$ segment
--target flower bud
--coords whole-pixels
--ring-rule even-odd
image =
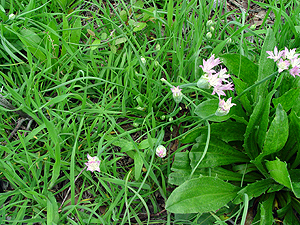
[[[256,24],[254,24],[250,26],[251,31],[252,30],[255,30],[256,28]]]
[[[146,59],[143,57],[141,57],[141,60],[144,65],[146,64]]]
[[[223,99],[219,99],[219,107],[215,113],[216,116],[224,116],[228,114],[230,110],[230,109],[233,105],[237,105],[235,103],[231,103],[231,98],[232,100],[231,96],[225,103],[225,100]]]
[[[226,43],[230,45],[232,43],[232,39],[230,38],[228,38]]]
[[[197,87],[203,89],[208,89],[210,88],[210,84],[209,84],[207,75],[206,74],[200,77],[202,78],[199,79],[197,83]]]
[[[174,100],[177,104],[181,102],[183,97],[183,94],[181,92],[182,88],[181,90],[178,85],[176,88],[174,85],[172,89],[171,87],[171,90],[173,94],[173,98]]]
[[[14,14],[10,14],[9,17],[10,21],[11,20],[15,19],[15,15]]]
[[[212,34],[215,30],[215,29],[212,25],[209,29]]]
[[[214,25],[214,22],[212,20],[208,20],[206,24],[207,27],[210,27]]]
[[[156,155],[161,158],[164,158],[166,155],[166,149],[163,145],[159,145],[156,149]]]
[[[210,32],[209,32],[206,34],[206,38],[209,39],[213,38],[212,37],[212,33]]]
[[[156,48],[156,49],[158,52],[161,48],[159,43],[157,43]]]

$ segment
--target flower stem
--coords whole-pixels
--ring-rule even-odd
[[[257,86],[270,79],[278,74],[277,70],[276,72],[275,72],[272,74],[257,82],[251,86],[247,88],[243,91],[237,96],[232,99],[232,101],[234,101],[242,96],[246,93],[251,90]]]

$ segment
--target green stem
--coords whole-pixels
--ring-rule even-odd
[[[206,154],[209,146],[210,139],[210,135],[211,131],[209,122],[206,120],[207,125],[208,129],[207,138],[206,145],[203,153],[200,159],[197,164],[193,169],[190,175],[189,179],[191,179],[195,171],[198,167],[202,161]]]
[[[257,86],[270,79],[278,74],[278,71],[277,71],[272,74],[257,82],[251,86],[246,89],[241,93],[237,96],[232,99],[232,103],[233,102],[237,99],[239,98],[243,95]]]

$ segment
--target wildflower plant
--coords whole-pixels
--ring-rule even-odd
[[[199,66],[204,73],[196,83],[178,85],[185,94],[185,88],[196,86],[200,89],[205,90],[210,89],[213,96],[218,98],[204,98],[199,105],[195,105],[193,100],[189,100],[189,96],[184,96],[184,102],[194,106],[194,113],[200,117],[200,121],[198,125],[184,134],[180,142],[184,144],[195,143],[190,151],[176,153],[174,162],[169,177],[169,183],[179,186],[172,193],[166,202],[166,209],[173,213],[200,213],[208,218],[212,215],[216,216],[225,211],[225,205],[229,210],[228,218],[237,214],[242,216],[241,224],[245,223],[247,215],[255,210],[259,213],[251,219],[250,223],[271,224],[279,218],[286,224],[294,224],[290,221],[297,221],[295,212],[300,213],[300,179],[300,156],[300,129],[299,124],[300,108],[298,103],[300,98],[299,75],[300,62],[296,49],[290,50],[286,48],[280,51],[275,46],[275,37],[272,30],[268,30],[267,36],[262,49],[259,65],[255,64],[245,57],[238,54],[213,55]],[[277,211],[278,218],[274,216],[274,207]],[[241,205],[237,211],[234,205]],[[231,76],[227,72],[227,68],[231,72]],[[256,202],[261,202],[257,206]]]

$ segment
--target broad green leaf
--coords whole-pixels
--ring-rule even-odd
[[[274,61],[266,57],[270,56],[265,52],[268,51],[273,51],[275,46],[276,42],[275,36],[273,31],[270,27],[267,31],[267,34],[265,39],[263,43],[263,45],[260,56],[258,72],[258,79],[256,80],[260,81],[271,74],[274,70]],[[263,83],[256,87],[254,100],[257,101],[259,100],[259,97],[265,98],[267,94],[269,81],[267,81]]]
[[[244,134],[246,129],[246,125],[244,124],[229,120],[226,121],[218,123],[214,123],[210,125],[211,127],[211,136],[217,137],[218,138],[226,142],[235,141],[242,141],[244,138]],[[205,135],[207,132],[207,126],[203,126],[205,127],[200,127],[192,131],[187,133],[186,135],[182,137],[181,142],[184,143],[188,143],[195,142],[196,138],[200,136],[200,135],[204,133]]]
[[[20,35],[18,35],[23,44],[27,47],[30,51],[38,60],[42,61],[46,60],[46,55],[44,54],[45,50],[41,45],[42,45],[42,39],[35,33],[29,29],[23,29],[20,31]]]
[[[91,50],[96,50],[99,46],[101,44],[101,40],[97,39],[95,40],[94,40],[91,46]]]
[[[115,137],[111,135],[105,135],[105,140],[112,141],[112,144],[116,146],[121,147],[121,152],[126,152],[131,150],[135,150],[135,146],[133,142],[134,141],[130,141],[124,138],[121,138]]]
[[[288,174],[287,166],[286,162],[283,162],[278,159],[277,159],[273,161],[267,161],[266,164],[267,169],[268,169],[271,176],[275,181],[291,189],[292,189],[292,185],[289,173]]]
[[[167,21],[169,28],[171,28],[174,22],[173,21],[173,17],[174,5],[173,0],[169,0],[167,8]]]
[[[287,115],[280,104],[278,104],[275,117],[272,122],[266,135],[265,141],[262,154],[264,155],[268,155],[276,152],[282,149],[286,142],[289,134],[289,128]]]
[[[81,22],[81,18],[77,18],[74,23],[72,27],[73,28],[70,36],[70,42],[76,44],[78,44],[76,45],[73,45],[76,50],[78,49],[78,46],[76,46],[79,44],[80,39],[81,35],[81,29],[82,27]]]
[[[120,15],[120,19],[121,17],[122,21],[126,22],[128,18],[127,16],[127,12],[125,10],[121,10]]]
[[[135,152],[134,159],[135,171],[134,169],[135,173],[135,179],[136,181],[140,178],[142,170],[143,165],[143,161],[141,157],[145,157],[140,155],[143,154],[139,152]]]
[[[293,191],[294,193],[297,198],[300,198],[300,169],[294,169],[289,171],[290,177],[292,183]]]
[[[175,154],[174,163],[173,161],[172,170],[175,171],[190,171],[191,169],[189,157],[189,152],[187,151],[185,152],[180,152]]]
[[[151,138],[152,143],[156,143],[158,141],[156,140],[158,139],[154,138],[149,137],[149,138],[145,139],[146,140],[141,141],[138,147],[140,149],[145,149],[150,148],[151,144],[149,140],[149,139],[150,138]]]
[[[133,31],[133,32],[140,31],[146,27],[147,25],[147,23],[143,22],[140,22],[136,23],[134,28]]]
[[[293,157],[294,161],[291,167],[292,168],[296,168],[300,163],[300,119],[293,110],[292,110],[288,117],[289,121],[289,134],[288,139],[284,147],[278,154],[279,154],[279,158],[284,161],[289,161]]]
[[[293,106],[294,104],[298,103],[297,100],[300,94],[300,88],[296,88],[298,89],[292,89],[283,94],[282,96],[278,98],[274,98],[272,101],[275,107],[279,106],[278,105],[280,103],[285,111],[289,111]]]
[[[202,213],[211,211],[215,211],[224,206],[235,197],[239,189],[239,188],[223,181],[221,179],[212,177],[202,177],[193,179],[187,181],[174,190],[168,199],[166,203],[166,208],[169,212],[174,213]]]
[[[269,121],[270,102],[272,97],[275,92],[276,91],[273,91],[269,93],[265,99],[259,98],[259,100],[254,109],[252,115],[251,113],[250,119],[248,125],[246,129],[244,144],[244,149],[245,147],[246,152],[251,159],[255,158],[259,153],[259,147],[262,148],[263,144],[264,143]]]
[[[133,7],[135,10],[136,11],[142,8],[143,8],[144,4],[143,1],[139,0],[137,1],[133,4]]]
[[[67,51],[67,47],[69,47],[67,43],[69,42],[70,31],[69,30],[69,25],[67,17],[64,14],[63,17],[63,26],[62,37],[65,42],[64,41],[62,47],[61,51],[61,55],[65,55]],[[60,0],[65,2],[68,0]]]
[[[227,68],[229,69],[229,71],[235,75],[250,86],[250,85],[254,84],[257,79],[258,75],[258,66],[246,57],[239,54],[226,54],[219,56],[219,57]]]
[[[54,48],[55,56],[58,57],[59,51],[59,37],[57,33],[55,32],[58,30],[55,20],[51,20],[49,24],[48,23],[47,32],[49,33],[52,43],[53,43],[52,48]]]
[[[64,12],[66,9],[66,5],[67,7],[68,0],[58,0],[56,1],[60,4],[59,5]]]
[[[264,105],[263,104],[264,102],[262,98],[259,98],[259,100],[254,109],[252,115],[251,113],[250,119],[248,125],[246,129],[245,135],[244,144],[243,146],[248,156],[252,159],[254,159],[258,154],[258,149],[257,142],[255,134],[257,130],[257,126],[259,125],[262,113],[263,113],[263,109]]]
[[[127,40],[127,38],[125,37],[121,37],[123,38],[119,38],[115,40],[115,45],[121,44],[126,42]]]
[[[212,138],[209,144],[209,146],[207,152],[203,160],[199,165],[198,168],[211,168],[219,166],[232,164],[235,163],[249,162],[249,158],[243,153],[230,146],[230,145],[220,140]],[[193,169],[195,167],[202,156],[206,144],[205,142],[201,142],[194,145],[189,155],[191,161],[191,165]]]
[[[107,33],[103,32],[105,33],[100,34],[102,35],[100,36],[101,40],[103,40],[107,39]]]
[[[273,224],[274,220],[273,215],[273,209],[275,194],[270,194],[269,196],[268,194],[268,199],[262,202],[260,209],[260,225],[264,225],[271,224],[269,225]]]
[[[248,89],[248,85],[244,82],[238,78],[232,76],[231,78],[232,78],[234,84],[235,90],[236,91],[238,95],[242,93],[247,87]],[[240,97],[240,101],[243,106],[247,112],[248,114],[252,113],[252,107],[248,96],[249,96],[251,92],[247,92],[249,93],[243,95]]]
[[[261,149],[263,148],[263,146],[267,132],[267,131],[269,124],[269,123],[270,105],[272,97],[276,91],[273,91],[269,93],[264,101],[263,111],[261,115],[260,121],[258,125],[259,126],[257,136],[257,140],[258,144]]]
[[[47,224],[57,224],[59,221],[58,204],[53,194],[49,191],[48,190],[47,207]]]
[[[218,99],[211,99],[201,103],[197,106],[195,110],[195,114],[196,114],[203,119],[209,118],[208,120],[216,122],[221,122],[229,119],[233,114],[233,110],[231,108],[230,113],[224,116],[212,116],[211,118],[211,115],[214,115],[217,109],[218,109],[219,101]],[[235,107],[234,105],[233,107]]]
[[[295,214],[292,207],[289,207],[289,208],[284,217],[283,224],[286,225],[300,225],[300,221],[299,220]]]
[[[9,18],[6,14],[6,13],[3,7],[0,5],[0,17],[2,18],[3,22],[6,22]]]
[[[265,193],[271,186],[273,182],[273,180],[269,178],[267,179],[265,179],[257,181],[253,183],[249,184],[237,193],[238,195],[234,201],[232,202],[235,204],[239,204],[243,201],[243,197],[245,193],[248,195],[249,199],[250,200],[255,197],[257,197]]]
[[[216,167],[214,168],[207,168],[197,169],[194,174],[192,178],[195,178],[201,176],[199,175],[217,177],[223,180],[234,181],[238,181],[239,183],[242,179],[246,182],[254,182],[257,180],[262,178],[261,174],[249,172],[248,171],[245,175],[245,169],[241,172],[232,171],[228,169],[225,169],[221,167]],[[169,178],[168,183],[176,185],[180,185],[186,181],[189,177],[192,171],[192,167],[190,165],[189,152],[180,152],[175,154],[175,156],[173,164],[171,169],[173,172],[169,176]]]

